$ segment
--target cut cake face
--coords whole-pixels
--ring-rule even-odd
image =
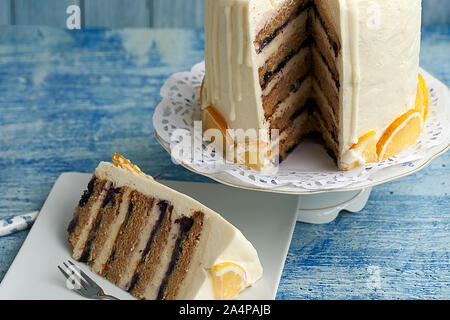
[[[262,277],[262,268],[256,250],[240,231],[215,212],[191,198],[161,184],[116,153],[113,158],[114,163],[104,162],[100,163],[80,200],[68,229],[70,242],[73,247],[73,258],[90,266],[93,271],[140,299],[231,299]]]

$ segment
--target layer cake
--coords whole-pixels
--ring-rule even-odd
[[[283,160],[304,139],[311,136],[318,137],[341,170],[387,159],[414,143],[422,130],[426,118],[428,103],[428,88],[419,73],[419,62],[421,15],[421,0],[205,0],[205,59],[206,71],[201,92],[204,131],[214,129],[220,131],[228,145],[225,150],[235,154],[226,156],[237,161],[236,150],[240,147],[250,152],[248,145],[258,145],[257,162],[249,163],[249,157],[245,157],[246,164],[259,170]],[[232,132],[237,129],[267,132],[256,139],[247,138],[244,146],[239,146]],[[277,150],[272,149],[275,143],[270,138],[275,129],[278,134]]]

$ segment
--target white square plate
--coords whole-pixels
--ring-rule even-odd
[[[194,198],[223,215],[227,220],[240,229],[257,250],[264,269],[264,277],[252,287],[244,291],[238,298],[252,300],[261,299],[274,300],[295,224],[298,197],[294,196],[252,191],[246,191],[217,184],[164,181],[162,183]],[[39,215],[11,266],[0,285],[0,299],[36,299],[59,300],[82,299],[82,297],[67,288],[65,284],[66,280],[57,268],[59,264],[71,258],[71,250],[66,229],[81,195],[91,177],[91,174],[65,173],[58,178]],[[76,263],[108,293],[122,299],[134,299],[131,295],[89,271],[88,265]]]

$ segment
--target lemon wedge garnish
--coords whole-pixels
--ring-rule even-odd
[[[213,290],[214,290],[215,298],[219,300],[230,300],[236,297],[246,286],[246,274],[245,269],[241,266],[233,262],[221,262],[208,269],[212,278]]]
[[[376,132],[372,130],[368,132],[359,138],[358,142],[349,149],[353,150],[358,151],[361,155],[368,163],[377,161],[376,146],[377,142],[376,137]]]
[[[425,81],[420,73],[418,77],[419,79],[415,104],[416,111],[420,112],[425,122],[428,114],[429,102],[429,94],[427,86]]]
[[[414,143],[419,136],[423,128],[424,122],[422,114],[415,110],[411,110],[398,118],[389,126],[377,144],[377,153],[380,160],[385,160],[397,154]]]

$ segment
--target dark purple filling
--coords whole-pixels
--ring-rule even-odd
[[[136,286],[140,279],[140,275],[139,273],[135,273],[130,284],[126,286],[126,288],[128,292],[132,292]]]
[[[91,241],[89,241],[86,245],[86,246],[82,254],[82,255],[79,260],[80,262],[87,263],[87,262],[89,258],[91,246]]]
[[[316,16],[321,24],[327,35],[328,40],[334,52],[335,57],[337,58],[339,53],[339,47],[336,41],[333,40],[326,25],[319,12],[315,3],[314,2],[313,7],[314,11]]]
[[[106,266],[107,265],[108,265],[114,260],[116,252],[116,248],[114,248],[109,258],[108,259]]]
[[[288,24],[296,18],[304,11],[311,7],[312,7],[312,3],[308,2],[308,3],[300,5],[282,25],[277,28],[268,36],[260,41],[259,45],[260,45],[258,49],[257,48],[257,53],[260,54],[267,45],[271,43],[284,28],[288,26]]]
[[[132,216],[134,207],[134,203],[130,201],[127,213],[126,222],[127,224],[129,219]],[[126,226],[126,224],[123,225]]]
[[[317,108],[317,106],[315,100],[311,98],[309,98],[302,107],[295,111],[293,115],[290,118],[291,121],[295,120],[298,117],[305,112],[309,112],[308,113],[310,116]]]
[[[194,222],[195,221],[191,218],[184,216],[174,221],[180,225],[180,230],[170,262],[164,278],[160,286],[157,297],[157,300],[162,300],[169,281],[170,277],[176,266],[178,262],[180,256],[182,252],[182,245],[183,241],[192,227]]]
[[[78,205],[79,207],[83,207],[85,206],[92,195],[94,190],[95,183],[97,179],[95,176],[90,180],[90,181],[88,185],[87,190],[84,191],[83,195],[82,195]]]
[[[81,257],[78,261],[86,263],[88,261],[93,241],[94,241],[97,232],[100,226],[102,219],[102,215],[104,214],[99,214],[99,215],[96,220],[94,227],[90,232],[87,243],[85,247]]]
[[[159,201],[157,205],[159,206],[160,210],[160,212],[161,214],[166,212],[169,205],[169,202],[165,200],[160,200],[162,201]]]
[[[125,218],[124,222],[122,224],[120,233],[124,232],[129,221],[133,213],[134,205],[134,204],[131,200],[128,207],[127,215]],[[116,252],[116,248],[114,248],[111,255],[108,259],[108,261],[106,265],[108,265],[108,266],[114,261]]]
[[[276,67],[274,70],[270,70],[265,73],[263,78],[263,82],[261,86],[262,89],[264,90],[269,82],[273,77],[276,74],[283,69],[289,60],[300,52],[302,49],[307,47],[314,43],[313,37],[309,36],[303,42],[298,48],[289,52]]]
[[[326,33],[329,43],[333,50],[335,57],[338,57],[339,53],[339,46],[337,42],[333,40],[329,32],[329,30],[321,16],[318,10],[316,5],[312,1],[307,3],[299,6],[296,11],[293,12],[290,17],[286,20],[284,24],[274,30],[272,34],[260,41],[259,46],[256,53],[260,54],[266,46],[274,40],[277,36],[289,23],[300,15],[303,11],[308,9],[313,8],[315,15],[318,19]],[[308,16],[308,21],[306,27],[309,31],[311,22]]]
[[[72,220],[71,220],[67,229],[67,231],[69,234],[73,233],[75,229],[78,224],[79,216],[77,215],[75,216],[74,216]]]
[[[319,53],[320,55],[322,60],[327,67],[327,68],[332,76],[332,77],[337,89],[340,90],[340,86],[339,75],[337,74],[333,71],[328,63],[328,62],[324,56],[320,51]]]
[[[180,225],[180,232],[183,233],[187,233],[192,227],[194,220],[191,218],[184,216],[180,218],[174,221],[177,223]]]
[[[115,186],[111,186],[108,190],[102,205],[102,208],[106,207],[111,201],[113,207],[114,205],[115,207],[115,195],[119,193],[120,193],[121,189],[120,187],[118,188],[113,187]]]
[[[309,71],[306,73],[298,79],[297,79],[295,83],[290,86],[290,92],[292,93],[296,93],[300,88],[303,83],[307,78],[310,74],[311,72]]]
[[[308,3],[300,6],[283,25],[278,28],[268,37],[263,40],[260,44],[260,48],[257,50],[258,54],[261,53],[265,46],[267,46],[278,34],[282,30],[294,19],[303,11],[311,7],[313,7],[316,16],[321,24],[327,35],[329,43],[333,50],[335,56],[337,59],[339,52],[339,45],[332,39],[328,29],[324,21],[320,15],[317,8],[315,4],[309,1]],[[312,36],[308,36],[308,37],[300,46],[297,50],[293,50],[288,53],[277,66],[274,70],[270,70],[265,73],[263,77],[263,82],[261,87],[264,91],[268,83],[274,75],[284,68],[288,61],[294,56],[303,48],[308,46],[315,42],[314,38]],[[322,53],[320,51],[320,54],[326,65],[333,77],[333,80],[338,90],[340,89],[339,75],[335,74],[329,65]],[[309,29],[310,27],[308,22],[307,28]]]
[[[334,122],[332,124],[332,129],[330,133],[332,137],[332,139],[337,143],[335,144],[339,144],[336,134],[336,130]],[[319,117],[321,117],[324,122],[326,122],[327,121],[323,120],[323,116],[322,112],[320,108],[317,108],[316,111]]]
[[[165,200],[161,200],[157,204],[159,208],[159,216],[157,221],[152,229],[150,236],[144,249],[141,256],[140,264],[143,264],[151,248],[154,239],[164,220],[167,215],[167,212],[170,211],[172,207],[169,207],[169,202]],[[130,284],[127,288],[127,292],[132,292],[137,284],[140,277],[140,273],[136,272],[133,277]]]
[[[87,262],[88,259],[90,254],[92,244],[95,238],[102,221],[104,212],[100,211],[96,219],[94,226],[90,232],[88,238],[88,240],[85,247],[82,255],[79,261],[82,262]],[[116,188],[112,185],[108,190],[102,205],[103,209],[108,203],[112,202],[113,206],[115,205],[115,195],[119,193],[121,190],[121,188]]]
[[[158,203],[160,210],[158,219],[152,229],[151,234],[144,250],[142,253],[141,262],[142,264],[144,261],[146,256],[149,252],[153,242],[154,238],[155,237],[157,232],[160,228],[168,210],[167,209],[169,204],[167,201],[163,200]],[[161,203],[164,202],[164,204]]]
[[[339,144],[337,136],[335,131],[333,130],[332,132],[331,130],[331,134],[334,141],[338,144]]]

